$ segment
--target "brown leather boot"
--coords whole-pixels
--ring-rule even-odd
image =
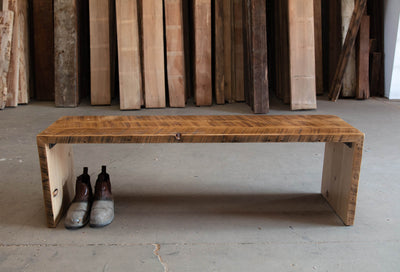
[[[111,191],[111,187],[110,178],[106,170],[106,166],[102,166],[102,172],[98,176],[95,187],[94,201],[92,206],[90,218],[90,227],[103,227],[109,224],[113,221],[114,217],[114,203]]]
[[[65,218],[64,224],[67,229],[75,229],[80,228],[84,226],[88,223],[89,219],[89,214],[93,197],[92,188],[90,182],[90,177],[88,174],[88,168],[84,166],[83,174],[77,177],[76,184],[76,189],[75,196],[68,210],[67,214]]]

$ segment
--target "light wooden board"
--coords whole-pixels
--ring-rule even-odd
[[[167,60],[167,76],[168,82],[169,104],[170,107],[185,107],[186,99],[186,95],[185,88],[186,84],[185,67],[183,18],[183,11],[182,0],[164,0],[165,10],[165,28]]]
[[[193,0],[194,31],[194,84],[195,102],[197,106],[208,106],[212,104],[212,60],[211,51],[212,45],[211,22],[211,0]]]
[[[214,52],[215,58],[214,57],[215,64],[214,62],[215,71],[214,69],[215,85],[215,95],[217,104],[225,104],[225,65],[224,60],[225,62],[224,39],[224,0],[215,0],[214,5],[214,19],[215,23],[214,46]]]
[[[142,14],[142,27],[143,59],[143,70],[145,101],[146,108],[162,108],[166,106],[165,81],[165,76],[164,49],[163,14],[163,0],[141,0]]]
[[[358,45],[359,49],[358,51],[357,66],[357,78],[356,99],[368,99],[370,96],[370,85],[369,75],[370,69],[369,71],[370,60],[369,55],[370,57],[370,47],[369,49],[370,41],[370,17],[365,14],[362,18],[359,33],[359,41]]]
[[[342,97],[355,97],[357,83],[356,78],[356,51],[354,47],[351,51],[349,59],[343,78]],[[341,0],[341,4],[342,26],[342,44],[344,44],[345,39],[349,26],[352,14],[354,10],[355,4],[355,0]]]
[[[111,80],[110,43],[109,0],[89,0],[90,39],[90,52],[91,98],[91,105],[109,105],[111,102]]]
[[[76,107],[79,103],[79,82],[78,73],[79,69],[78,50],[78,13],[76,0],[53,0],[54,8],[54,68],[55,82],[54,86],[55,94],[55,103],[56,107]]]
[[[242,19],[243,11],[243,0],[234,0],[233,3],[233,37],[233,50],[234,58],[233,56],[234,63],[233,67],[234,67],[233,75],[234,85],[233,96],[234,100],[240,102],[245,101],[244,86],[244,67],[243,44],[243,23]]]
[[[120,109],[122,110],[141,109],[142,84],[142,78],[140,58],[139,26],[138,15],[138,7],[137,0],[116,0],[116,14],[117,28],[118,50],[119,77]]]
[[[315,65],[314,20],[314,13],[313,0],[289,0],[289,39],[290,55],[291,99],[291,110],[297,110],[316,109],[316,88]]]
[[[18,105],[19,78],[20,54],[20,50],[19,46],[20,40],[20,34],[21,32],[19,24],[19,8],[17,0],[4,0],[3,4],[3,8],[7,5],[7,9],[14,12],[13,33],[11,48],[10,64],[9,66],[7,80],[7,98],[6,107],[17,107]],[[8,4],[5,3],[8,1]]]
[[[28,21],[29,17],[28,8],[28,0],[18,0],[18,6],[19,14],[18,18],[19,22],[19,53],[19,77],[18,88],[19,86],[18,95],[18,104],[27,104],[29,101],[29,93],[30,67],[30,63],[29,32],[29,26]]]
[[[322,27],[322,11],[321,0],[314,0],[314,30],[315,46],[316,76],[316,91],[317,95],[322,95],[324,91],[323,66],[323,50]]]
[[[11,49],[13,28],[14,14],[12,11],[5,10],[0,12],[0,110],[4,109],[6,105],[7,97],[7,79],[10,62]]]
[[[229,103],[234,102],[233,91],[233,86],[234,82],[232,79],[232,71],[234,71],[233,67],[234,61],[234,45],[232,42],[232,25],[233,17],[232,19],[233,9],[233,1],[229,0],[223,0],[223,4],[224,30],[223,34],[224,36],[224,93],[225,101]]]

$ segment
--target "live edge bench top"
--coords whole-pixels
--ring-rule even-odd
[[[41,142],[50,144],[63,143],[170,143],[178,142],[199,143],[240,142],[363,142],[364,134],[338,117],[330,115],[294,115],[274,116],[238,115],[225,115],[223,116],[72,116],[62,117],[37,136]]]

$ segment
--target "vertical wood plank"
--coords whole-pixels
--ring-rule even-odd
[[[369,49],[370,41],[370,17],[365,15],[362,18],[360,27],[359,36],[359,46],[357,62],[357,80],[356,99],[367,99],[370,97],[369,74],[369,61],[370,47]]]
[[[382,53],[378,52],[373,52],[371,55],[371,69],[370,76],[371,74],[370,81],[370,87],[371,95],[379,96],[380,94],[381,83],[382,57]]]
[[[217,104],[225,104],[225,80],[224,73],[225,75],[224,42],[224,0],[215,0],[214,5],[214,20],[215,24],[214,47],[215,62],[214,65],[215,69],[214,73],[215,81],[215,95]]]
[[[358,186],[361,167],[361,160],[362,156],[363,142],[353,143],[351,147],[350,147],[343,143],[325,143],[325,149],[321,193],[327,200],[340,218],[341,218],[345,225],[353,225],[355,215]]]
[[[233,96],[236,101],[240,102],[245,101],[244,88],[244,78],[243,47],[243,24],[242,17],[243,13],[242,8],[243,7],[242,0],[233,0],[233,21],[234,27],[233,25],[234,39],[233,45],[234,55],[234,69],[233,73],[234,87]]]
[[[142,77],[140,61],[139,29],[138,16],[138,9],[137,0],[116,0],[116,15],[117,27],[118,49],[119,79],[120,109],[122,110],[141,109],[142,82]]]
[[[142,33],[143,55],[143,81],[145,97],[145,104],[146,108],[162,108],[166,106],[165,90],[164,53],[163,10],[163,0],[141,0],[142,14]]]
[[[329,89],[332,84],[338,62],[342,46],[342,33],[341,4],[341,0],[325,0],[329,3],[326,4],[327,6],[328,28],[327,33],[328,39],[327,46],[328,50],[326,52],[327,57],[328,61],[328,69],[327,86]]]
[[[246,74],[245,75],[245,87],[248,91],[248,102],[254,113],[265,113],[269,111],[268,82],[267,44],[266,11],[266,2],[263,0],[245,0],[243,3],[243,18],[244,55],[245,59],[244,61]]]
[[[233,50],[232,37],[232,24],[233,2],[230,0],[223,0],[223,15],[224,21],[223,19],[224,29],[223,33],[224,45],[224,93],[225,101],[229,103],[234,102],[232,88],[233,90],[232,73],[233,59],[234,55],[232,54]]]
[[[0,110],[3,110],[5,108],[7,99],[7,79],[10,62],[11,50],[13,28],[14,14],[12,11],[5,10],[0,12]]]
[[[357,0],[355,8],[350,22],[349,29],[347,33],[343,48],[341,52],[336,70],[330,89],[329,96],[332,101],[337,101],[338,97],[339,97],[345,71],[345,69],[349,60],[350,53],[354,45],[360,26],[362,17],[366,8],[367,0]]]
[[[211,0],[193,0],[194,31],[194,63],[195,61],[194,70],[194,81],[195,101],[197,106],[207,106],[212,104],[212,61],[211,50],[212,46],[211,23]]]
[[[314,32],[314,13],[313,0],[289,0],[289,36],[290,58],[291,88],[291,109],[293,110],[316,109],[316,89],[315,66],[315,55]]]
[[[54,37],[53,4],[53,0],[42,0],[40,1],[32,1],[33,40],[34,48],[33,57],[34,61],[35,93],[36,100],[54,101],[55,94],[54,91]]]
[[[7,98],[6,107],[17,107],[18,105],[19,78],[20,54],[20,35],[21,31],[20,26],[18,0],[4,0],[3,4],[4,6],[4,2],[8,1],[8,10],[14,12],[14,17],[12,37],[11,51],[10,62],[7,79]]]
[[[18,6],[19,14],[18,18],[19,22],[19,53],[19,64],[18,95],[18,104],[27,104],[29,101],[29,93],[30,63],[29,54],[30,50],[29,45],[28,20],[28,0],[18,0]]]
[[[167,54],[167,71],[169,102],[170,107],[185,107],[186,97],[185,87],[186,87],[185,63],[184,46],[183,11],[182,0],[164,0],[165,12],[166,48]]]
[[[79,69],[78,52],[78,23],[77,4],[76,0],[54,0],[54,54],[55,76],[55,82],[54,86],[55,92],[55,105],[58,107],[76,107],[79,103],[79,82],[78,73]]]
[[[109,10],[109,0],[89,0],[90,33],[90,53],[91,95],[91,105],[109,105],[111,102],[111,72],[110,53]]]
[[[321,1],[323,0],[314,0],[314,26],[315,50],[315,59],[316,65],[315,63],[316,69],[316,91],[317,95],[322,95],[324,91],[323,70],[323,56],[322,33],[322,8]]]
[[[343,79],[342,93],[341,93],[343,97],[354,97],[356,92],[356,51],[353,47],[350,54],[349,61],[346,68]],[[355,4],[355,0],[341,0],[342,30],[342,43],[344,43],[345,39],[349,26],[352,14],[354,10]]]

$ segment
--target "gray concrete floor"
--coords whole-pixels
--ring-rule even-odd
[[[251,114],[250,109],[245,104],[205,107],[189,106],[185,109],[170,109],[131,111],[119,111],[118,106],[92,107],[84,103],[77,109],[56,108],[50,103],[37,102],[0,112],[0,206],[0,271],[288,271],[400,271],[400,185],[399,180],[400,150],[400,103],[374,98],[367,101],[341,100],[334,104],[320,97],[317,111],[290,112],[288,107],[276,101],[272,102],[271,114],[335,114],[366,133],[366,137],[359,190],[355,226],[345,227],[319,194],[322,170],[323,144],[219,144],[83,145],[74,147],[75,174],[79,174],[84,166],[88,166],[93,184],[102,164],[107,165],[113,187],[116,210],[114,223],[102,229],[83,228],[75,231],[65,230],[62,223],[52,230],[46,227],[39,166],[35,136],[58,118],[65,115],[102,115]]]

